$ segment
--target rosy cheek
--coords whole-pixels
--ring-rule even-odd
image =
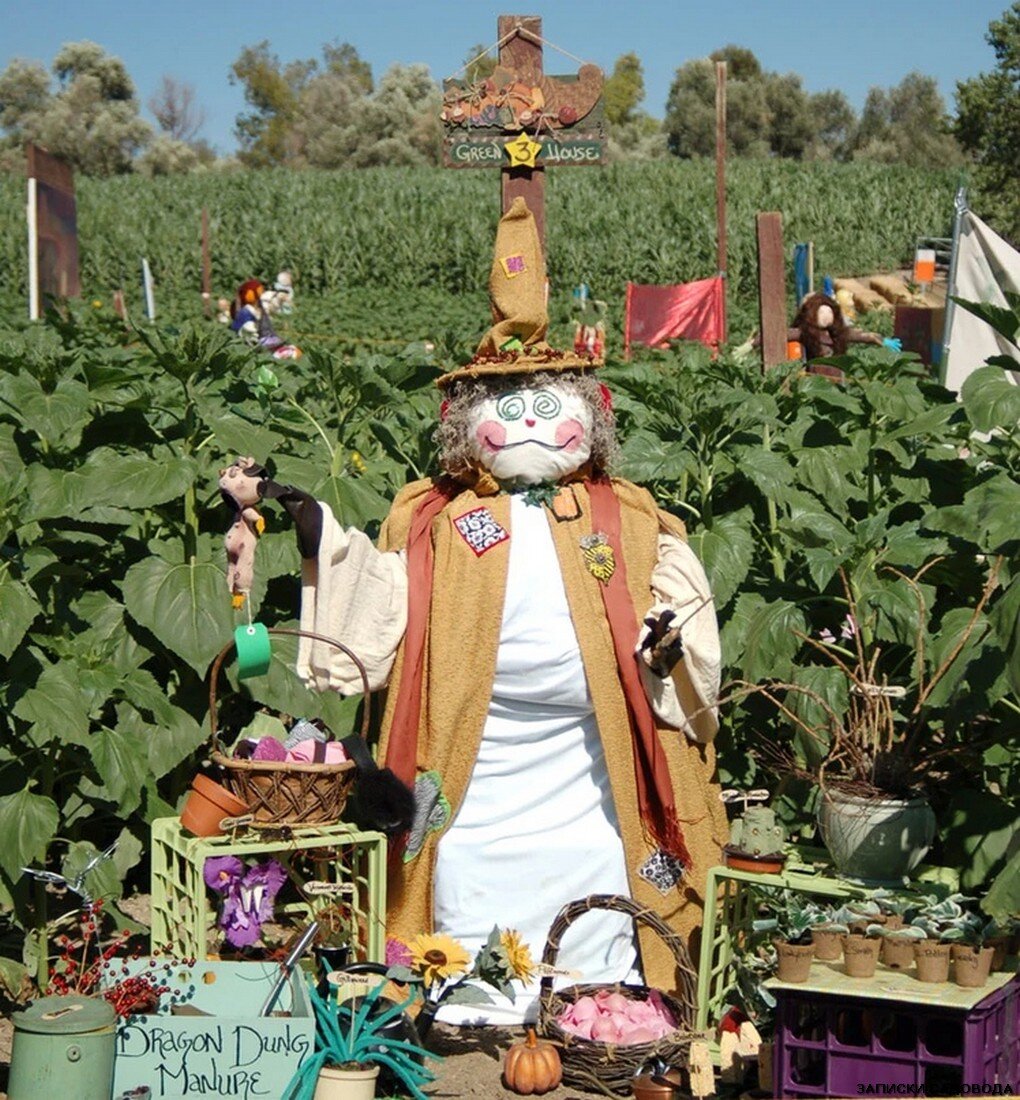
[[[559,424],[556,430],[555,439],[556,445],[568,453],[577,449],[585,439],[585,428],[577,419],[570,419]]]
[[[476,430],[476,438],[480,447],[484,451],[495,453],[506,444],[506,429],[500,422],[491,420],[482,422]]]

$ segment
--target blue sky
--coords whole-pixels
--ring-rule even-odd
[[[936,77],[950,110],[956,81],[992,69],[995,58],[985,39],[988,23],[1006,11],[1008,0],[865,0],[822,4],[809,0],[627,0],[550,0],[541,6],[518,7],[484,0],[471,4],[439,0],[183,0],[157,4],[147,0],[18,0],[0,0],[0,69],[16,56],[50,63],[62,43],[89,37],[125,61],[144,104],[165,72],[193,85],[207,118],[202,134],[223,153],[234,150],[233,120],[244,107],[242,91],[228,82],[229,67],[243,47],[266,38],[283,61],[318,56],[321,44],[335,40],[353,43],[378,78],[393,62],[424,62],[438,80],[457,71],[472,44],[495,42],[497,14],[514,11],[542,16],[546,41],[610,71],[618,55],[634,50],[643,62],[647,93],[644,109],[660,118],[676,67],[731,42],[751,48],[768,70],[799,72],[809,92],[840,88],[859,111],[870,86],[892,86],[913,69]],[[575,72],[577,64],[546,47],[546,69],[551,72]]]

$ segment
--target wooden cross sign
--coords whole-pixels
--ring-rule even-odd
[[[499,62],[491,76],[474,83],[451,80],[444,82],[444,165],[455,168],[500,167],[502,179],[502,213],[507,211],[517,196],[523,196],[535,218],[540,238],[544,243],[544,168],[553,165],[594,165],[603,163],[606,140],[602,103],[603,72],[596,65],[582,64],[576,76],[551,77],[543,71],[541,17],[503,15],[498,18]]]

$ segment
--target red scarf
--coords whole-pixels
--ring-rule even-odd
[[[638,620],[628,588],[622,544],[622,528],[619,502],[608,479],[584,480],[592,506],[592,530],[605,534],[615,556],[615,568],[608,582],[600,585],[631,725],[640,816],[658,845],[689,868],[691,863],[677,816],[667,761],[659,739],[656,720],[643,688],[634,647],[638,634]],[[432,522],[464,487],[450,479],[442,479],[426,494],[413,513],[407,543],[408,583],[408,612],[403,669],[389,736],[386,765],[413,790],[417,764],[417,747],[424,673],[424,651],[432,592],[434,555],[431,534]]]

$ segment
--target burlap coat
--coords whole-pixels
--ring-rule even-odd
[[[615,807],[623,838],[632,897],[655,911],[689,941],[701,924],[707,868],[719,863],[728,828],[715,777],[715,753],[711,743],[696,743],[674,728],[660,728],[680,822],[693,864],[681,883],[664,894],[636,873],[654,849],[639,813],[629,718],[598,581],[586,567],[579,539],[592,533],[588,495],[583,483],[561,490],[556,512],[576,517],[560,520],[547,513],[604,749]],[[496,666],[509,554],[509,541],[478,556],[457,532],[452,520],[475,507],[486,507],[512,538],[509,497],[503,493],[482,496],[466,488],[433,521],[434,576],[426,642],[417,753],[417,770],[438,772],[453,821],[469,781],[485,724]],[[647,490],[615,478],[612,484],[621,509],[622,547],[630,592],[639,621],[653,603],[651,579],[662,531],[683,538],[683,524],[657,508]],[[440,830],[428,833],[419,855],[393,866],[389,888],[389,931],[402,938],[432,929],[433,873]],[[414,510],[435,482],[426,479],[407,486],[396,499],[380,535],[380,550],[399,550],[405,546]],[[642,927],[638,938],[645,981],[666,990],[675,988],[673,958],[655,934]],[[393,663],[379,755],[384,758],[404,663],[403,642]],[[689,714],[697,708],[681,663],[675,676],[678,694]],[[702,737],[712,736],[715,720],[694,724]],[[507,890],[527,889],[527,883],[507,883]]]

